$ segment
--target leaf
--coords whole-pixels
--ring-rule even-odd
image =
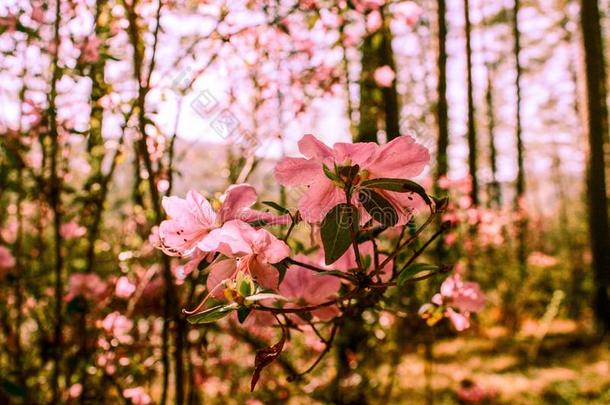
[[[255,361],[255,368],[252,376],[251,383],[251,392],[253,391],[260,377],[260,374],[264,368],[270,364],[279,357],[281,353],[286,339],[286,335],[283,329],[282,332],[282,337],[279,342],[267,348],[261,349],[256,352]]]
[[[219,305],[215,306],[190,316],[187,319],[189,323],[194,324],[198,324],[211,323],[223,318],[228,315],[237,308],[237,303]]]
[[[339,176],[334,172],[329,169],[324,163],[323,166],[323,170],[326,176],[326,177],[335,182],[340,182],[341,180]]]
[[[271,201],[262,201],[261,204],[263,204],[272,208],[283,214],[289,214],[290,212],[289,210],[275,202]]]
[[[426,275],[437,272],[441,269],[439,266],[423,263],[417,263],[411,265],[400,273],[397,279],[397,285],[400,286],[404,285],[407,281],[413,278],[417,275],[421,276]]]
[[[351,238],[351,234],[352,224],[358,224],[358,214],[356,209],[351,205],[343,203],[336,206],[328,212],[321,224],[321,237],[324,249],[326,265],[330,265],[342,256],[352,243]]]
[[[272,265],[278,270],[279,274],[279,282],[280,284],[283,280],[285,276],[288,266],[285,261],[281,261]]]
[[[364,181],[361,183],[361,187],[366,188],[377,188],[397,192],[412,192],[417,194],[424,200],[427,205],[431,205],[433,203],[423,187],[417,183],[407,179],[385,178],[378,178]]]
[[[245,307],[241,307],[237,309],[237,315],[239,323],[242,324],[246,319],[253,309]]]
[[[383,225],[388,226],[394,226],[398,221],[398,215],[395,208],[393,207],[391,203],[380,194],[370,189],[362,189],[359,194],[359,200],[374,220]]]

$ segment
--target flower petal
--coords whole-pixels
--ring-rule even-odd
[[[275,177],[280,184],[287,186],[294,186],[309,185],[318,180],[325,177],[324,175],[321,162],[299,158],[287,157],[278,163],[275,170]]]
[[[298,143],[299,151],[306,157],[310,159],[321,160],[328,158],[332,156],[332,149],[312,135],[307,133]]]
[[[221,288],[214,289],[225,280],[232,278],[235,273],[236,269],[236,261],[233,259],[225,259],[214,262],[209,266],[210,272],[208,276],[207,283],[208,293],[213,291],[212,296],[216,298],[223,298],[223,289]]]
[[[245,209],[247,209],[255,203],[257,199],[257,194],[255,188],[248,184],[239,184],[230,186],[225,193],[222,206],[218,214],[220,222],[223,223],[233,219],[241,219],[240,217]]]
[[[415,139],[409,136],[401,136],[380,147],[372,158],[367,164],[366,168],[370,173],[372,178],[411,178],[419,175],[429,161],[430,157],[428,149],[420,144],[416,143]]]

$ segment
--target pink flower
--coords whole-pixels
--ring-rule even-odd
[[[85,227],[81,226],[75,222],[70,222],[61,224],[60,229],[60,234],[62,238],[68,240],[77,238],[81,237],[85,235],[87,231]]]
[[[45,18],[45,11],[42,5],[43,4],[34,4],[32,5],[32,9],[31,16],[32,20],[38,23],[43,23]]]
[[[213,230],[199,245],[203,251],[219,252],[228,257],[228,259],[221,259],[211,265],[207,283],[209,291],[217,291],[216,287],[221,284],[224,280],[231,279],[240,271],[250,275],[258,284],[266,288],[278,288],[279,274],[276,268],[271,265],[279,262],[288,257],[290,250],[286,244],[264,229],[256,229],[244,222],[237,220],[231,220],[218,229]],[[215,293],[214,296],[223,296]]]
[[[353,0],[353,3],[357,11],[361,12],[365,12],[370,10],[374,10],[379,8],[385,4],[385,0]]]
[[[403,20],[409,27],[413,27],[418,21],[421,15],[421,9],[415,2],[411,1],[404,2],[400,2],[396,4],[394,9],[395,15],[398,19]]]
[[[6,270],[10,269],[15,266],[15,259],[10,251],[10,250],[3,246],[0,246],[0,271],[2,270]]]
[[[299,208],[302,218],[311,223],[321,222],[326,214],[335,206],[346,201],[343,189],[324,174],[323,165],[332,168],[336,166],[359,165],[360,170],[356,179],[361,180],[380,178],[411,178],[420,174],[429,160],[428,150],[415,142],[411,136],[401,136],[384,145],[378,145],[374,143],[336,143],[332,149],[311,135],[305,135],[299,142],[299,150],[306,158],[285,157],[276,167],[275,175],[280,184],[287,186],[307,186],[308,190],[299,201]],[[410,193],[400,193],[377,189],[378,193],[384,196],[396,209],[399,217],[398,226],[407,223],[417,202]],[[365,223],[370,217],[363,209],[354,192],[352,203],[359,207],[361,214],[361,222]]]
[[[290,216],[277,216],[267,213],[254,210],[250,208],[257,200],[257,195],[255,190],[251,185],[243,184],[230,186],[221,198],[222,204],[217,213],[206,198],[197,192],[192,190],[187,193],[186,200],[178,197],[163,197],[163,207],[170,218],[160,224],[158,233],[161,244],[161,248],[166,254],[174,256],[182,256],[196,253],[196,248],[208,252],[198,246],[211,230],[218,228],[227,222],[236,219],[248,222],[264,221],[268,224],[275,224],[286,223],[290,221]],[[197,262],[190,265],[196,267],[204,257],[199,254]]]
[[[68,302],[79,296],[92,301],[98,300],[103,297],[106,291],[106,283],[101,280],[97,274],[91,273],[74,273],[70,275],[68,283],[68,293],[63,299]]]
[[[297,265],[292,265],[287,270],[279,290],[281,295],[291,299],[292,303],[286,307],[294,306],[298,307],[310,305],[317,305],[328,301],[336,295],[341,285],[340,279],[334,276],[320,275],[313,271]],[[312,311],[312,314],[323,320],[329,320],[338,314],[338,310],[336,306],[327,306]],[[299,255],[296,259],[305,263],[309,261],[307,257],[303,255]]]
[[[444,302],[448,305],[458,309],[459,311],[472,313],[481,311],[485,305],[485,296],[481,291],[478,283],[474,282],[462,281],[460,274],[454,274],[446,279],[442,284],[440,290]]]
[[[379,30],[383,24],[382,16],[380,12],[378,10],[374,10],[367,15],[366,20],[366,24],[367,30],[371,33],[373,33]]]
[[[115,288],[115,294],[117,297],[126,299],[130,297],[136,290],[136,286],[130,282],[128,278],[123,276],[118,279]]]
[[[150,397],[142,387],[136,387],[134,388],[128,388],[123,391],[123,396],[128,399],[135,405],[147,405],[153,402]]]
[[[395,73],[390,66],[384,64],[384,66],[377,68],[374,73],[374,79],[378,86],[382,87],[387,88],[391,87],[395,79]]]
[[[170,219],[161,222],[158,232],[161,248],[166,254],[173,256],[181,256],[191,254],[196,248],[198,243],[215,227],[216,219],[216,214],[207,199],[197,192],[192,190],[187,193],[186,199],[173,196],[163,198],[162,205]]]
[[[485,304],[485,297],[477,283],[473,282],[464,282],[459,274],[454,274],[446,279],[442,284],[440,289],[440,293],[434,295],[431,301],[438,307],[445,307],[444,315],[451,321],[457,331],[462,331],[470,327],[470,314],[481,311]]]
[[[84,43],[80,45],[81,55],[82,61],[86,63],[94,63],[98,61],[100,56],[99,51],[102,42],[96,35],[91,35],[85,39]]]
[[[101,323],[102,328],[109,334],[116,338],[120,343],[130,343],[132,339],[129,333],[133,327],[133,321],[116,311],[109,314],[105,317]]]

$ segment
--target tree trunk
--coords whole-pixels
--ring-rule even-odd
[[[595,287],[593,307],[600,332],[607,333],[610,329],[610,303],[608,295],[608,288],[610,281],[610,231],[608,221],[608,204],[606,190],[604,146],[605,141],[608,136],[608,112],[606,102],[607,95],[603,45],[599,8],[596,0],[581,0],[581,25],[582,29],[586,72],[587,106],[589,151],[588,162],[588,182],[589,223]]]
[[[469,0],[464,0],[464,14],[465,26],[466,48],[467,70],[467,92],[468,114],[468,127],[467,136],[469,152],[468,160],[469,172],[472,184],[470,197],[473,205],[477,206],[479,202],[478,197],[477,161],[477,144],[475,118],[475,112],[473,92],[472,63],[471,27],[469,4]]]
[[[446,66],[447,62],[446,41],[447,34],[446,11],[446,7],[445,0],[439,0],[437,9],[438,27],[438,53],[437,62],[438,70],[437,93],[438,98],[436,112],[437,118],[438,132],[436,170],[435,177],[438,195],[438,180],[446,175],[448,171],[448,167],[447,150],[449,142],[448,117],[447,88],[447,73]]]

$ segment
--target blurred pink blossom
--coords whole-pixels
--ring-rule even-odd
[[[130,282],[128,278],[123,276],[118,279],[115,288],[115,295],[120,298],[124,298],[126,299],[130,297],[136,290],[136,286]]]
[[[98,275],[93,273],[72,273],[69,278],[68,285],[68,294],[64,297],[65,301],[70,301],[79,296],[80,296],[88,300],[97,300],[105,294],[106,290],[106,283],[102,281]]]
[[[60,234],[62,238],[68,240],[78,238],[84,236],[88,230],[86,228],[73,221],[71,222],[61,224],[60,229]]]
[[[422,12],[421,8],[413,1],[405,1],[403,2],[399,2],[394,6],[395,17],[405,22],[409,27],[413,27],[418,22]]]
[[[123,396],[128,399],[135,405],[147,405],[153,402],[150,397],[142,387],[136,387],[134,388],[128,388],[123,391]]]
[[[371,33],[373,33],[377,31],[382,27],[383,23],[382,15],[381,14],[378,10],[374,10],[367,15],[366,20],[366,24],[367,30]]]
[[[79,47],[81,51],[81,58],[84,63],[94,63],[98,61],[100,56],[99,49],[101,45],[102,41],[98,37],[94,35],[89,35]]]
[[[385,65],[376,69],[374,73],[374,79],[378,86],[387,88],[392,86],[395,78],[395,73],[390,66]]]
[[[129,334],[133,326],[133,321],[116,311],[109,314],[105,317],[101,323],[102,328],[108,333],[117,339],[121,343],[127,343],[131,342],[131,337]]]
[[[6,270],[10,269],[15,266],[15,259],[9,249],[3,246],[0,246],[0,271]]]

